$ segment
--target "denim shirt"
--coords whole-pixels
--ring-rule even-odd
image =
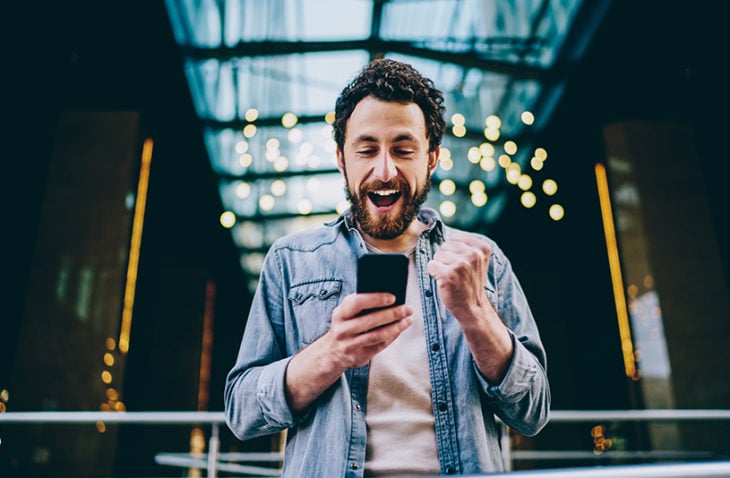
[[[294,234],[278,239],[267,253],[244,333],[236,363],[228,374],[224,394],[226,422],[234,435],[243,440],[288,429],[282,477],[363,477],[367,435],[365,418],[368,381],[368,366],[348,370],[303,412],[295,414],[289,407],[285,391],[285,370],[292,356],[329,330],[333,310],[345,296],[356,291],[356,258],[367,252],[364,242],[347,211],[336,220],[319,229]],[[523,435],[535,435],[547,424],[550,404],[550,394],[546,371],[546,358],[537,327],[521,287],[507,258],[493,241],[483,236],[492,249],[488,272],[486,292],[491,303],[510,331],[514,346],[513,357],[501,384],[490,384],[479,372],[458,322],[439,301],[436,284],[427,271],[427,264],[453,229],[443,224],[436,211],[422,207],[417,218],[429,226],[419,237],[415,254],[422,304],[438,453],[441,474],[470,474],[505,470],[500,443],[500,428],[495,416]]]

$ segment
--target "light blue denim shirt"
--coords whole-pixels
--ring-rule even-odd
[[[349,370],[304,412],[295,415],[287,403],[284,384],[285,371],[291,357],[328,330],[333,310],[345,296],[356,291],[356,258],[367,252],[365,244],[348,212],[320,229],[290,235],[277,240],[267,253],[244,333],[237,360],[227,377],[224,399],[226,420],[231,430],[239,439],[244,440],[288,429],[282,477],[363,477],[367,435],[365,417],[369,366]],[[453,229],[443,224],[436,211],[424,207],[417,217],[429,227],[420,235],[416,248],[416,264],[420,287],[432,391],[432,401],[441,474],[471,474],[504,470],[500,442],[500,428],[494,416],[524,435],[535,435],[547,424],[550,404],[550,394],[546,371],[546,357],[532,313],[508,259],[493,241],[485,237],[492,249],[486,288],[489,300],[511,332],[514,345],[512,361],[501,384],[490,384],[479,373],[459,324],[439,300],[435,282],[427,272],[427,264]]]

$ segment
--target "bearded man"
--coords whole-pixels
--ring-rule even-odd
[[[342,91],[336,103],[334,128],[338,163],[351,207],[336,220],[317,229],[279,238],[267,252],[236,362],[227,376],[224,399],[227,425],[242,440],[287,430],[283,477],[356,477],[485,473],[505,470],[498,419],[524,435],[536,435],[548,422],[550,399],[545,352],[528,302],[508,259],[494,241],[485,236],[448,227],[434,210],[423,207],[438,160],[445,125],[443,93],[409,64],[383,58],[369,63]],[[357,258],[365,254],[399,253],[409,257],[409,269],[405,304],[395,305],[392,293],[356,293]]]

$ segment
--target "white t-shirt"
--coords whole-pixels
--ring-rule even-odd
[[[413,249],[409,254],[409,269],[406,302],[414,308],[414,323],[407,329],[388,347],[373,358],[370,364],[366,414],[367,438],[365,476],[370,477],[413,474],[437,475],[440,471],[437,450],[431,395],[431,389],[422,310]]]

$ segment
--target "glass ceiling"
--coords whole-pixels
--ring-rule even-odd
[[[212,167],[219,178],[220,195],[225,211],[220,223],[229,228],[241,254],[241,263],[254,288],[263,256],[273,240],[289,232],[322,224],[347,207],[341,177],[337,169],[331,125],[335,99],[343,87],[372,57],[385,56],[407,61],[435,82],[445,95],[449,127],[427,205],[439,210],[447,223],[474,231],[497,219],[508,200],[518,200],[527,208],[538,202],[556,206],[537,212],[561,219],[560,199],[549,174],[547,152],[534,143],[560,97],[572,65],[579,61],[611,0],[267,0],[165,0],[177,43],[184,53],[184,67]]]

